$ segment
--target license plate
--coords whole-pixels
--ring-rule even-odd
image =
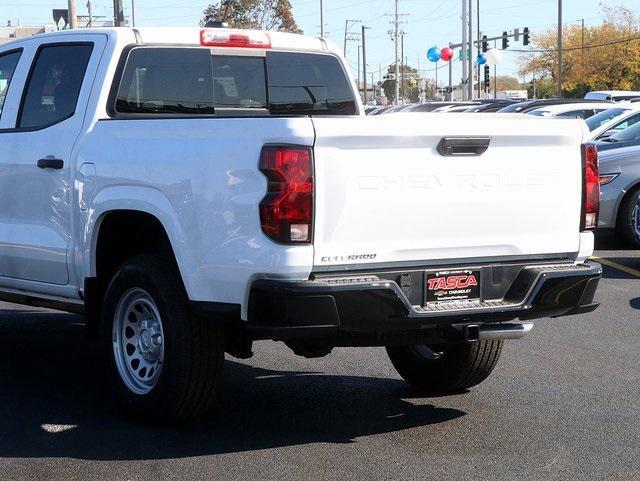
[[[426,304],[434,303],[460,301],[479,300],[480,296],[480,290],[481,270],[465,270],[429,272],[426,273]]]

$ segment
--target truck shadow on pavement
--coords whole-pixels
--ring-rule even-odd
[[[247,451],[320,442],[350,443],[362,436],[398,431],[452,420],[465,415],[464,411],[410,403],[401,399],[416,396],[403,382],[393,379],[328,375],[318,373],[266,370],[227,360],[222,411],[195,425],[157,428],[136,425],[123,418],[112,400],[101,370],[101,361],[97,345],[86,340],[84,328],[79,317],[47,311],[0,309],[0,457],[65,457],[96,460],[131,460],[162,459]]]

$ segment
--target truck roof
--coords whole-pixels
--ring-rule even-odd
[[[114,38],[137,36],[139,42],[145,44],[200,45],[200,35],[203,30],[223,33],[240,34],[267,34],[271,41],[271,49],[278,50],[287,50],[340,53],[339,49],[331,42],[320,38],[284,32],[233,29],[225,28],[175,27],[143,27],[139,28],[125,27],[112,27],[108,28],[93,28],[89,29],[83,28],[39,34],[28,38],[57,37],[63,38],[75,35],[90,33],[102,33]],[[7,43],[6,45],[26,40],[27,38],[20,38]]]

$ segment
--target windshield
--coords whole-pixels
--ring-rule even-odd
[[[627,141],[634,140],[640,138],[640,123],[637,123],[632,126],[618,133],[611,135],[607,140],[612,142]]]
[[[550,114],[550,112],[545,110],[534,110],[526,113],[529,115],[538,116],[546,116]]]
[[[628,109],[620,108],[612,108],[603,111],[593,116],[586,120],[588,126],[590,131],[593,131],[598,128],[608,123],[613,119],[618,117],[623,114],[629,111]]]

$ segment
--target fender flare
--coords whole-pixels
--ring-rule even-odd
[[[109,186],[97,192],[85,214],[78,253],[80,258],[78,263],[80,279],[96,277],[96,250],[101,224],[108,214],[117,211],[136,211],[151,215],[157,219],[163,227],[170,242],[172,250],[187,292],[190,292],[190,286],[187,282],[189,277],[184,274],[191,262],[182,249],[176,247],[186,245],[184,233],[179,222],[178,215],[167,197],[157,189],[144,186]]]

